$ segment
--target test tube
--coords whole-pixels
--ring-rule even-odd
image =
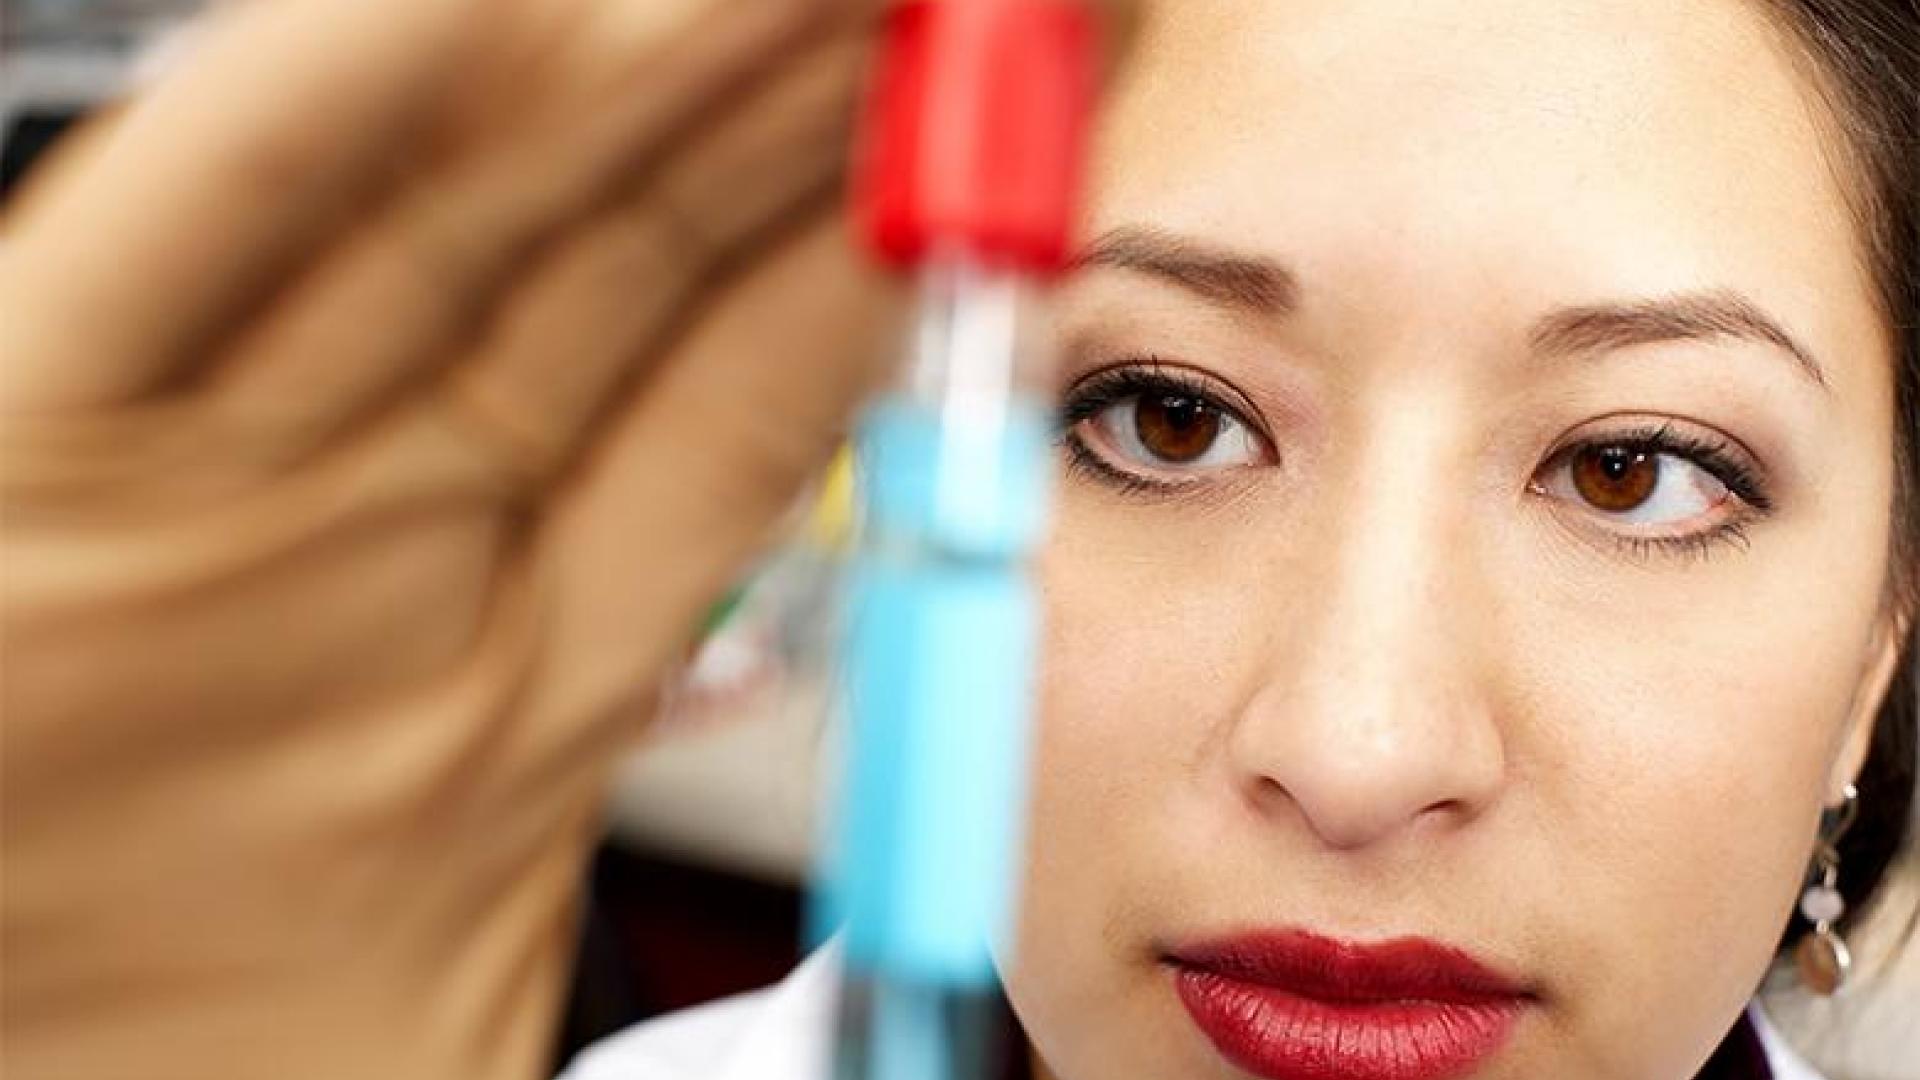
[[[1039,300],[1047,282],[1066,265],[1092,80],[1093,27],[1085,7],[1069,0],[915,0],[889,13],[856,182],[856,209],[874,254],[915,277],[917,296],[908,358],[897,386],[868,410],[857,435],[864,514],[853,565],[844,662],[846,729],[839,802],[815,908],[821,929],[842,934],[844,965],[831,1075],[837,1080],[998,1080],[1014,1052],[993,961],[1012,927],[1020,865],[1039,620],[1030,564],[1044,534],[1052,467],[1048,358]]]
[[[863,550],[853,569],[845,699],[851,725],[839,848],[849,860],[833,874],[844,894],[845,985],[840,1016],[838,1080],[890,1077],[965,1080],[995,1076],[1003,1048],[991,946],[1009,922],[1018,873],[1038,626],[1028,561],[1045,525],[1051,422],[1036,390],[1044,354],[1021,340],[1034,315],[1028,286],[1020,274],[940,259],[924,271],[914,351],[903,385],[872,408],[858,436],[867,501]]]

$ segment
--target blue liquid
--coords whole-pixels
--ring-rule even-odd
[[[999,1075],[1006,1059],[993,948],[1011,929],[1020,870],[1038,634],[1037,604],[1027,567],[1044,525],[1050,460],[1049,422],[1038,407],[1017,406],[997,430],[955,433],[932,406],[896,398],[877,407],[861,432],[861,450],[867,515],[863,548],[853,568],[845,670],[850,742],[840,810],[815,914],[817,933],[844,932],[848,971],[835,1080],[980,1080]]]

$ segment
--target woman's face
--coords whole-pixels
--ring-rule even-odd
[[[1179,0],[1150,22],[1103,131],[1089,235],[1101,238],[1059,304],[1070,465],[1044,574],[1050,641],[1026,915],[1006,983],[1046,1069],[1061,1080],[1243,1077],[1686,1077],[1706,1058],[1758,983],[1797,893],[1820,813],[1857,768],[1889,664],[1883,621],[1893,444],[1891,354],[1817,96],[1787,40],[1750,3]],[[1464,951],[1501,978],[1487,985],[1407,938]]]

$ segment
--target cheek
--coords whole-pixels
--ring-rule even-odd
[[[1192,538],[1143,540],[1139,523],[1124,512],[1076,513],[1071,499],[1065,508],[1072,524],[1058,531],[1041,565],[1046,631],[1036,785],[1034,851],[1070,851],[1077,866],[1112,855],[1116,862],[1132,838],[1145,843],[1159,830],[1169,800],[1177,790],[1192,787],[1232,719],[1232,706],[1264,652],[1258,643],[1260,606],[1244,602],[1250,583],[1232,569],[1243,560],[1227,556],[1196,566],[1190,556]]]
[[[1876,590],[1868,580],[1803,591],[1776,567],[1738,589],[1636,588],[1556,603],[1554,587],[1538,585],[1509,602],[1506,697],[1495,706],[1512,767],[1507,844],[1537,857],[1537,883],[1527,887],[1536,906],[1548,895],[1578,898],[1553,917],[1555,963],[1575,976],[1566,1019],[1616,1072],[1703,1055],[1718,1038],[1717,1019],[1735,1014],[1757,986],[1789,917],[1810,852],[1823,795],[1850,709]]]
[[[1206,579],[1219,575],[1168,575],[1180,562],[1176,551],[1154,551],[1152,557],[1116,557],[1116,551],[1145,555],[1135,527],[1072,511],[1072,528],[1060,528],[1041,568],[1048,631],[1019,948],[1005,971],[1006,988],[1036,1045],[1067,1077],[1139,1076],[1145,1055],[1176,1054],[1192,1046],[1182,1019],[1167,1009],[1158,991],[1161,973],[1138,928],[1153,921],[1141,915],[1165,905],[1155,893],[1169,846],[1169,804],[1192,782],[1216,724],[1208,721],[1227,712],[1216,696],[1230,683],[1222,661],[1247,648],[1244,628],[1223,602],[1229,588]],[[1209,1075],[1206,1062],[1153,1058],[1161,1075]],[[1136,1033],[1116,1040],[1115,1030]]]

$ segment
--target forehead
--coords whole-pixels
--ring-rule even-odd
[[[1574,0],[1545,4],[1530,0],[1169,0],[1150,12],[1135,63],[1117,90],[1102,136],[1093,228],[1142,222],[1287,257],[1308,284],[1366,279],[1425,290],[1465,274],[1482,289],[1541,303],[1599,295],[1642,295],[1727,285],[1753,292],[1835,347],[1876,322],[1854,222],[1830,155],[1826,115],[1786,35],[1765,19],[1760,0]]]

